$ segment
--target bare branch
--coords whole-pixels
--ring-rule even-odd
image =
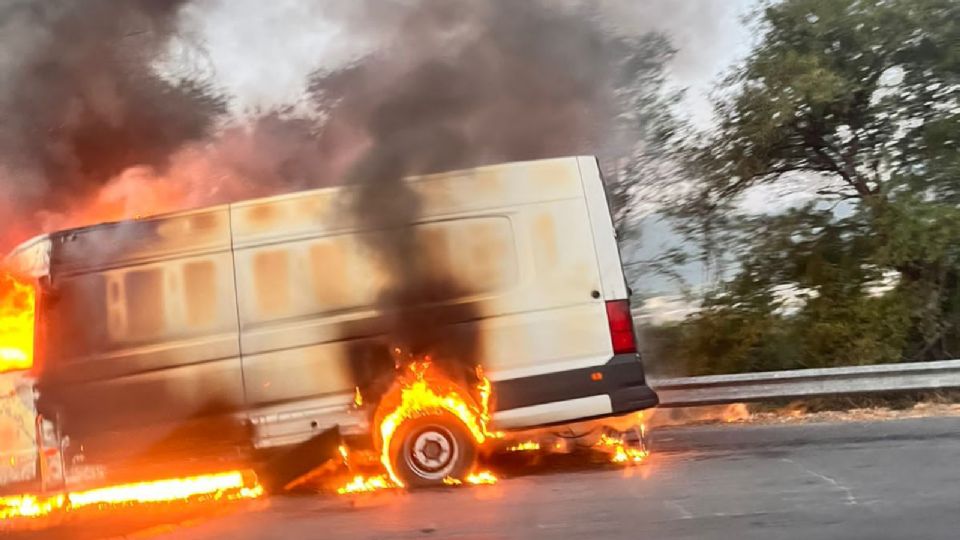
[[[860,198],[858,195],[853,195],[849,193],[845,193],[840,191],[836,191],[832,190],[823,189],[817,191],[816,194],[826,196],[834,196],[838,197],[843,200],[857,199]]]

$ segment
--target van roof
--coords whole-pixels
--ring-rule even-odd
[[[247,204],[277,201],[327,191],[343,189],[345,185],[335,185],[326,187],[303,190],[256,198],[236,200],[230,203],[191,208],[170,212],[147,215],[132,219],[104,222],[60,230],[37,236],[25,242],[13,250],[14,252],[28,245],[50,238],[54,238],[76,232],[84,231],[131,221],[171,217],[196,213],[223,206],[230,206],[238,204]],[[494,171],[498,169],[529,165],[555,161],[575,160],[580,157],[595,160],[596,156],[565,156],[561,157],[500,163],[425,175],[410,176],[405,179],[411,181],[429,178],[440,178],[459,175],[474,171]]]

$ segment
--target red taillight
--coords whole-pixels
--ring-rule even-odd
[[[636,344],[634,332],[634,328],[628,300],[616,300],[606,302],[606,309],[613,350],[614,354],[636,353]]]

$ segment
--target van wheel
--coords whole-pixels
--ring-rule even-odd
[[[423,488],[443,485],[444,478],[463,479],[473,470],[476,458],[476,445],[468,430],[459,419],[448,413],[438,413],[407,420],[399,426],[391,442],[390,455],[394,470],[401,481],[409,488]]]

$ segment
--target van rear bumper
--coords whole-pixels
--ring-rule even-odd
[[[646,384],[642,365],[635,354],[622,354],[613,357],[604,365],[493,382],[497,411],[502,412],[515,409],[581,400],[587,398],[605,396],[609,398],[611,411],[605,415],[584,409],[584,415],[579,416],[572,410],[570,418],[564,418],[561,422],[571,422],[599,416],[616,416],[653,407],[659,403],[655,392]]]

